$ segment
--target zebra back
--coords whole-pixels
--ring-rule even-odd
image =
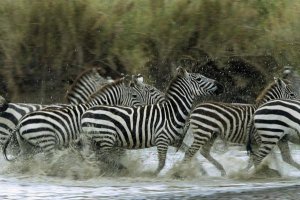
[[[99,73],[101,70],[101,68],[92,68],[86,70],[77,76],[77,77],[66,93],[65,98],[69,104],[78,104],[83,103],[87,101],[90,95],[91,95],[99,89],[103,85],[108,83],[109,81],[102,77]]]

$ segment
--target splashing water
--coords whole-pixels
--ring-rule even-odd
[[[120,172],[112,167],[98,161],[83,158],[82,155],[72,149],[68,149],[63,151],[57,151],[51,160],[46,160],[44,156],[40,154],[29,160],[18,161],[10,163],[2,159],[0,160],[2,167],[0,170],[0,197],[8,199],[22,199],[26,198],[35,199],[81,199],[110,198],[119,199],[129,198],[133,199],[154,198],[179,198],[216,195],[220,193],[250,191],[254,190],[295,185],[299,184],[300,173],[295,169],[283,163],[277,154],[275,154],[278,158],[276,163],[271,159],[267,162],[272,168],[280,170],[275,171],[263,167],[261,171],[255,173],[242,171],[246,166],[248,158],[246,152],[234,147],[230,147],[228,151],[224,153],[213,153],[214,157],[223,164],[228,175],[222,178],[219,172],[200,155],[190,163],[183,165],[181,161],[183,157],[183,152],[175,153],[174,149],[169,150],[165,168],[157,177],[153,175],[158,163],[156,149],[136,150],[127,151],[126,156],[122,158],[122,162],[127,168],[126,172]],[[293,155],[296,160],[300,160],[300,155],[298,150],[294,150]],[[276,172],[280,172],[281,176],[280,178]],[[199,167],[203,165],[203,170]],[[206,175],[202,174],[205,170]]]

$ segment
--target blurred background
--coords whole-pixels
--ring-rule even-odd
[[[274,1],[264,0],[250,0],[246,1],[230,0],[103,0],[53,0],[49,1],[33,0],[1,0],[0,5],[0,93],[13,102],[55,103],[64,101],[64,95],[68,87],[80,72],[87,68],[98,65],[104,69],[103,76],[114,74],[114,78],[123,73],[127,74],[142,73],[145,77],[146,81],[153,84],[162,90],[166,88],[174,70],[179,65],[184,66],[191,71],[200,72],[223,83],[227,89],[227,93],[220,97],[222,101],[233,102],[253,102],[256,96],[274,77],[281,74],[284,65],[291,65],[298,71],[300,48],[300,2],[296,0],[278,0]]]

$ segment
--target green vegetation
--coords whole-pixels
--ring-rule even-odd
[[[48,77],[41,72],[52,71],[58,79],[65,79],[69,76],[74,77],[86,64],[90,64],[96,61],[107,65],[119,71],[137,73],[135,72],[149,73],[151,67],[145,67],[148,62],[163,63],[177,62],[178,58],[189,55],[190,49],[199,49],[214,59],[220,59],[233,56],[247,56],[268,55],[273,56],[280,66],[289,64],[295,66],[300,65],[300,21],[300,3],[296,0],[279,0],[275,1],[263,0],[240,1],[230,0],[75,0],[1,0],[0,5],[0,66],[6,71],[0,72],[10,85],[8,83],[8,90],[22,93],[22,89],[11,89],[16,76],[29,76]],[[169,71],[169,65],[160,65],[159,71]]]

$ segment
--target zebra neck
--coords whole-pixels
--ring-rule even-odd
[[[114,98],[109,98],[105,96],[101,96],[103,97],[98,97],[87,103],[86,104],[89,108],[94,106],[101,105],[116,105],[121,104],[117,101],[114,101]]]
[[[189,114],[191,110],[193,101],[195,97],[188,87],[185,84],[185,87],[179,87],[179,85],[175,85],[174,87],[170,87],[166,95],[166,99],[165,106],[168,111],[170,119],[174,125],[178,128],[182,128],[184,125]]]
[[[269,101],[274,100],[279,98],[281,97],[271,96],[267,96],[263,98],[255,104],[258,106],[259,106]]]
[[[123,98],[123,94],[122,91],[126,90],[123,85],[119,84],[114,87],[108,88],[105,89],[107,90],[103,90],[102,93],[99,94],[95,96],[87,103],[90,107],[100,105],[121,105],[121,99]]]

